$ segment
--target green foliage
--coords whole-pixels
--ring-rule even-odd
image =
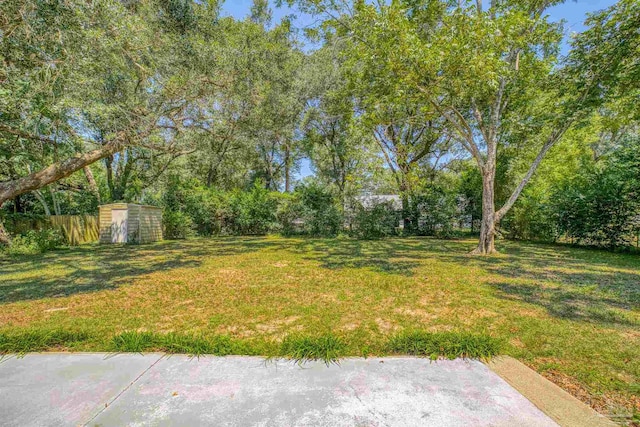
[[[305,233],[304,224],[304,217],[306,213],[306,210],[297,193],[292,194],[284,194],[280,199],[277,212],[277,219],[281,227],[281,231],[284,236],[291,236]]]
[[[167,182],[162,201],[165,212],[166,218],[163,218],[166,224],[177,230],[176,238],[182,238],[187,236],[192,232],[202,236],[220,235],[225,228],[229,213],[229,195],[212,188],[208,188],[199,184],[196,179],[184,180],[177,176],[171,176]]]
[[[65,240],[62,234],[59,230],[47,227],[37,230],[30,230],[23,234],[15,236],[6,250],[9,254],[16,255],[34,254],[46,252],[61,247],[65,245]]]
[[[552,206],[560,231],[578,242],[612,248],[631,246],[640,228],[640,139],[626,141],[623,147],[604,160],[602,164],[585,169],[581,175],[568,180],[556,187],[552,198],[554,202]]]
[[[417,194],[410,198],[409,217],[411,221],[411,231],[419,235],[434,236],[445,238],[449,238],[455,236],[454,225],[458,218],[458,210],[456,197],[456,193],[448,192],[439,187],[425,188],[420,194]]]
[[[458,182],[456,191],[460,198],[462,211],[461,213],[467,217],[472,232],[477,230],[476,225],[482,217],[482,177],[477,167],[467,162],[462,165],[461,169],[458,173]]]
[[[560,237],[558,228],[550,203],[544,195],[537,194],[533,191],[527,191],[522,196],[514,207],[505,218],[501,221],[501,227],[506,233],[508,237],[513,239],[554,242]]]
[[[394,206],[392,202],[377,203],[370,207],[365,207],[359,203],[355,203],[355,212],[352,223],[351,230],[351,234],[355,237],[368,240],[381,238],[398,235],[399,231],[399,223],[401,218],[401,214]]]
[[[168,239],[185,239],[193,235],[194,224],[190,216],[181,211],[164,210],[162,219],[163,223],[164,237]]]
[[[338,364],[339,359],[344,356],[347,345],[338,337],[332,334],[313,336],[314,337],[307,336],[295,335],[287,336],[283,341],[281,346],[279,355],[283,357],[288,357],[301,364],[306,361],[313,361],[322,360],[327,366],[333,363]]]
[[[195,180],[184,180],[174,177],[168,181],[162,202],[165,209],[163,219],[165,226],[165,236],[169,238],[184,238],[194,233],[203,236],[226,234],[251,235],[282,231],[284,235],[299,234],[308,234],[318,236],[336,236],[342,228],[342,217],[331,192],[327,188],[315,183],[299,185],[293,194],[284,194],[267,190],[262,182],[258,181],[247,191],[240,190],[225,192],[199,185]]]
[[[277,207],[278,201],[269,190],[266,189],[262,183],[258,181],[254,185],[249,191],[237,191],[232,194],[230,200],[230,226],[232,231],[237,234],[247,235],[265,234],[277,229]]]
[[[503,346],[502,341],[486,335],[476,335],[465,333],[446,332],[440,333],[434,333],[423,331],[412,331],[400,333],[391,337],[388,344],[388,349],[391,353],[418,356],[425,356],[434,360],[442,357],[450,359],[461,358],[475,358],[486,359],[496,355],[500,354]]]
[[[343,224],[343,218],[332,193],[325,187],[315,182],[308,183],[304,183],[296,187],[295,196],[299,201],[299,206],[301,206],[304,233],[314,236],[334,237],[341,231]]]
[[[565,77],[571,84],[580,88],[587,88],[584,101],[594,107],[600,107],[613,101],[617,106],[622,116],[629,120],[637,121],[640,117],[637,106],[637,101],[640,94],[640,71],[637,65],[640,34],[637,30],[640,25],[640,3],[635,0],[620,0],[608,8],[593,14],[586,21],[587,30],[577,35],[572,41],[572,48],[568,57]]]

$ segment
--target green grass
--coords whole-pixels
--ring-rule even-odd
[[[331,334],[326,335],[312,337],[306,336],[288,336],[283,340],[279,356],[283,357],[287,357],[299,363],[321,360],[328,365],[332,363],[338,364],[340,358],[345,356],[347,347],[343,341],[338,337]]]
[[[300,364],[310,361],[322,361],[326,364],[339,364],[339,360],[347,355],[348,346],[341,338],[331,334],[316,336],[308,336],[297,334],[288,336],[279,344],[272,342],[270,346],[257,347],[239,340],[234,340],[227,336],[206,336],[199,334],[192,335],[176,333],[161,334],[150,332],[127,331],[113,337],[109,352],[133,352],[137,353],[160,352],[171,354],[185,354],[195,356],[213,355],[217,356],[236,355],[262,355],[273,357],[290,359]],[[475,358],[486,359],[499,354],[501,342],[491,337],[456,333],[429,333],[422,330],[393,335],[386,347],[386,354],[414,355],[436,359]],[[15,353],[22,355],[31,352],[38,352],[68,348],[72,348],[92,340],[91,335],[85,332],[75,332],[60,330],[35,330],[13,333],[0,333],[0,355]]]
[[[431,333],[424,331],[410,331],[400,333],[391,337],[389,344],[389,351],[394,354],[410,355],[428,357],[433,360],[444,357],[449,359],[464,358],[489,359],[491,357],[500,354],[503,343],[499,340],[489,336],[447,332],[435,333]]]
[[[35,329],[23,331],[14,331],[7,333],[0,333],[0,355],[11,353],[22,355],[31,352],[35,352],[50,351],[64,349],[72,349],[77,345],[82,343],[88,340],[89,336],[86,332],[59,330]]]
[[[449,241],[415,238],[368,241],[266,237],[200,239],[135,246],[86,246],[42,254],[0,258],[0,352],[63,350],[80,351],[157,351],[192,354],[242,354],[330,361],[347,356],[415,354],[427,357],[485,357],[498,351],[515,357],[602,412],[629,418],[640,406],[640,256],[558,246],[499,241],[500,255],[488,258],[468,256],[476,243],[472,240]]]
[[[112,350],[116,352],[163,352],[171,354],[186,354],[195,356],[210,355],[223,356],[233,354],[247,354],[248,350],[238,343],[236,343],[227,336],[213,336],[209,337],[198,334],[191,335],[178,333],[161,334],[149,332],[128,331],[120,334],[113,337],[112,344]]]

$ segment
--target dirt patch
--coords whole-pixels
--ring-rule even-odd
[[[422,309],[416,308],[409,308],[405,307],[403,308],[399,308],[394,310],[395,313],[401,314],[407,316],[416,317],[424,320],[428,320],[437,318],[438,316],[432,313],[430,313]]]
[[[258,331],[265,333],[271,334],[275,333],[279,331],[284,327],[290,326],[299,320],[302,316],[290,316],[283,319],[277,319],[270,322],[257,324],[255,326]]]
[[[398,329],[392,323],[387,320],[381,318],[377,318],[376,317],[375,322],[378,327],[379,331],[385,334],[393,330]]]

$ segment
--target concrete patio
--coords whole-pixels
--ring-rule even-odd
[[[348,359],[328,367],[320,362],[300,366],[286,361],[268,361],[252,357],[194,358],[179,356],[120,354],[33,354],[23,358],[5,357],[0,363],[0,412],[3,426],[175,426],[179,425],[254,426],[552,426],[558,425],[482,362],[457,360],[432,362],[424,359],[399,358]]]

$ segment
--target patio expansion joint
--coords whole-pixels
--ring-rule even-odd
[[[86,427],[101,414],[107,409],[111,407],[119,398],[137,382],[149,371],[166,356],[161,354],[157,359],[142,372],[112,399],[107,403],[94,415],[82,426]]]

